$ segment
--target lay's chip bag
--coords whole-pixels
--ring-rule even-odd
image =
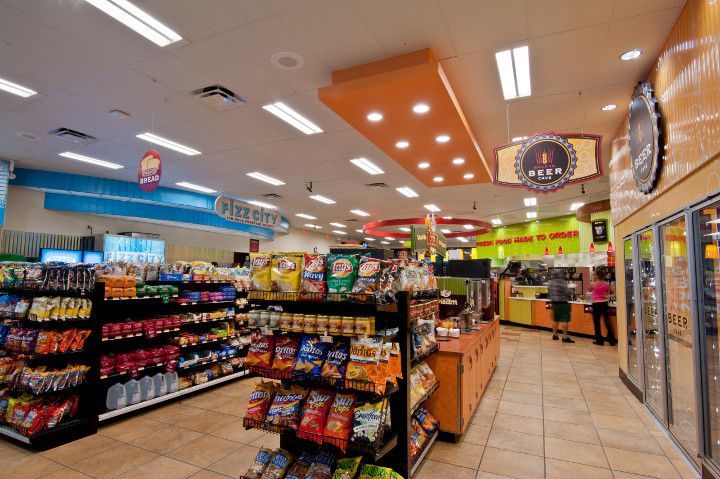
[[[251,280],[253,289],[257,291],[269,291],[271,287],[271,255],[267,253],[250,253],[250,264]]]
[[[304,253],[304,265],[302,275],[301,291],[307,293],[325,293],[327,289],[326,277],[327,265],[325,256],[321,254],[312,254]]]
[[[301,267],[302,263],[302,256],[289,254],[273,254],[271,261],[271,288],[273,291],[294,292],[298,292],[300,288]]]
[[[355,255],[332,254],[327,256],[328,273],[327,284],[329,293],[343,293],[350,292],[354,285],[357,274],[359,258]]]

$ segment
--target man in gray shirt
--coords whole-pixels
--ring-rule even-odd
[[[574,343],[574,341],[568,337],[568,327],[571,315],[569,302],[572,296],[571,290],[567,285],[562,271],[558,269],[554,269],[551,274],[551,278],[548,283],[548,297],[551,303],[553,314],[553,340],[559,340],[557,330],[560,322],[563,333],[562,343]]]

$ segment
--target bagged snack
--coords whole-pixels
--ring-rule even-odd
[[[333,474],[332,479],[354,479],[354,478],[358,471],[362,459],[361,455],[357,457],[345,458],[338,459],[336,463],[336,468]]]
[[[391,479],[405,479],[401,475],[393,470],[391,474]]]
[[[347,394],[338,393],[336,394],[329,412],[324,431],[324,437],[338,439],[345,441],[349,440],[350,434],[352,429],[352,425],[356,400],[356,395],[351,393]]]
[[[352,293],[359,293],[371,295],[377,290],[382,269],[382,265],[379,259],[368,257],[363,257],[360,259],[357,276],[352,289]]]
[[[284,372],[293,372],[294,364],[298,354],[299,344],[297,337],[290,335],[284,335],[279,337],[278,337],[275,343],[275,352],[272,364],[272,369]]]
[[[307,452],[302,452],[297,459],[295,463],[291,465],[284,479],[304,479],[313,460],[314,456]]]
[[[402,366],[400,352],[400,346],[398,342],[394,342],[391,347],[388,368],[388,375],[396,379],[390,381],[397,385],[397,379],[403,379],[402,370]]]
[[[322,436],[325,426],[329,410],[334,398],[334,392],[323,389],[313,389],[309,393],[304,405],[300,422],[297,432],[297,437],[310,440],[317,443],[322,444],[323,436]]]
[[[347,387],[352,387],[368,389],[372,389],[371,385],[358,384],[358,382],[365,383],[376,383],[378,376],[378,368],[380,355],[383,344],[382,340],[371,338],[354,338],[351,340],[350,355],[350,361],[347,368],[346,377],[346,381]]]
[[[326,359],[322,367],[321,374],[323,378],[329,379],[333,383],[337,380],[341,380],[345,378],[350,350],[348,341],[343,340],[339,340],[332,345],[329,351]]]
[[[271,255],[267,253],[250,253],[250,262],[252,286],[254,290],[265,291],[269,291],[271,288]]]
[[[302,275],[301,292],[312,293],[325,293],[327,289],[326,277],[327,265],[325,256],[320,254],[312,254],[304,253],[304,265]]]
[[[271,403],[272,397],[275,391],[275,383],[271,382],[260,381],[256,385],[255,390],[250,395],[247,411],[245,417],[255,421],[264,421]]]
[[[392,469],[375,465],[369,464],[363,464],[360,469],[358,479],[391,479]]]
[[[271,261],[271,288],[273,291],[296,292],[300,290],[300,278],[301,272],[302,256],[296,255],[273,254]]]
[[[275,342],[275,337],[270,335],[271,336],[260,335],[250,346],[246,359],[246,365],[249,367],[270,368],[272,364]]]
[[[271,450],[265,448],[261,448],[258,452],[252,464],[243,477],[250,479],[259,479],[262,475],[265,470],[268,466],[272,458],[273,454]]]
[[[415,416],[419,424],[425,432],[426,434],[430,435],[437,429],[439,425],[439,421],[432,416],[426,408],[421,407],[416,411]]]
[[[361,443],[372,444],[377,440],[378,436],[381,432],[381,427],[383,424],[383,415],[385,399],[374,403],[368,403],[355,408],[353,420],[353,430],[352,441]]]
[[[299,421],[299,415],[301,408],[301,404],[307,393],[305,389],[299,386],[293,386],[288,389],[281,389],[276,392],[267,414],[266,423],[275,426],[285,428],[296,429]]]
[[[332,466],[335,461],[335,454],[326,450],[321,450],[311,464],[305,477],[305,479],[331,479],[332,471]]]
[[[294,371],[300,373],[308,374],[312,376],[320,376],[323,363],[327,356],[330,347],[330,343],[322,342],[318,335],[303,335],[296,361],[295,360]]]
[[[380,394],[384,394],[387,381],[390,380],[394,384],[396,383],[395,378],[389,376],[389,360],[392,344],[388,342],[383,344],[380,355],[378,367],[378,373],[376,381],[376,393]]]
[[[293,459],[293,456],[288,452],[279,448],[275,450],[275,451],[270,463],[266,468],[261,477],[261,479],[281,479],[285,474],[285,473]]]
[[[352,291],[355,280],[358,264],[358,258],[354,255],[346,255],[335,254],[327,256],[327,268],[328,274],[327,281],[328,293],[343,293]]]

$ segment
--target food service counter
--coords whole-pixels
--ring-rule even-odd
[[[476,408],[479,403],[491,377],[497,366],[499,355],[499,318],[497,315],[492,322],[480,325],[481,329],[468,334],[461,334],[459,338],[451,338],[447,341],[439,341],[439,351],[428,358],[427,362],[440,381],[439,388],[427,403],[427,407],[440,422],[440,430],[457,436],[464,433]]]

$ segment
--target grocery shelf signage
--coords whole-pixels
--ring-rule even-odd
[[[103,251],[104,261],[139,263],[162,263],[165,259],[165,241],[161,240],[135,237],[105,234],[103,237]]]
[[[602,176],[600,156],[601,136],[593,135],[585,135],[542,133],[521,141],[513,142],[495,149],[495,173],[494,182],[499,185],[525,188],[529,190],[547,193],[557,190],[570,183],[583,181]]]
[[[281,215],[273,210],[257,206],[225,196],[219,196],[215,201],[215,210],[216,214],[225,219],[232,222],[265,227],[274,228],[280,225],[281,219]]]
[[[9,162],[6,160],[0,160],[0,226],[4,226],[5,212],[7,203],[8,183],[9,182],[10,166]]]
[[[658,112],[656,99],[651,85],[647,82],[640,82],[635,88],[632,98],[629,111],[629,126],[628,133],[631,163],[633,177],[639,190],[644,193],[649,193],[654,189],[662,159],[662,132],[660,126],[661,117]]]
[[[162,163],[160,155],[156,150],[149,150],[143,154],[138,167],[138,183],[141,189],[146,192],[153,192],[159,186],[162,170]]]

